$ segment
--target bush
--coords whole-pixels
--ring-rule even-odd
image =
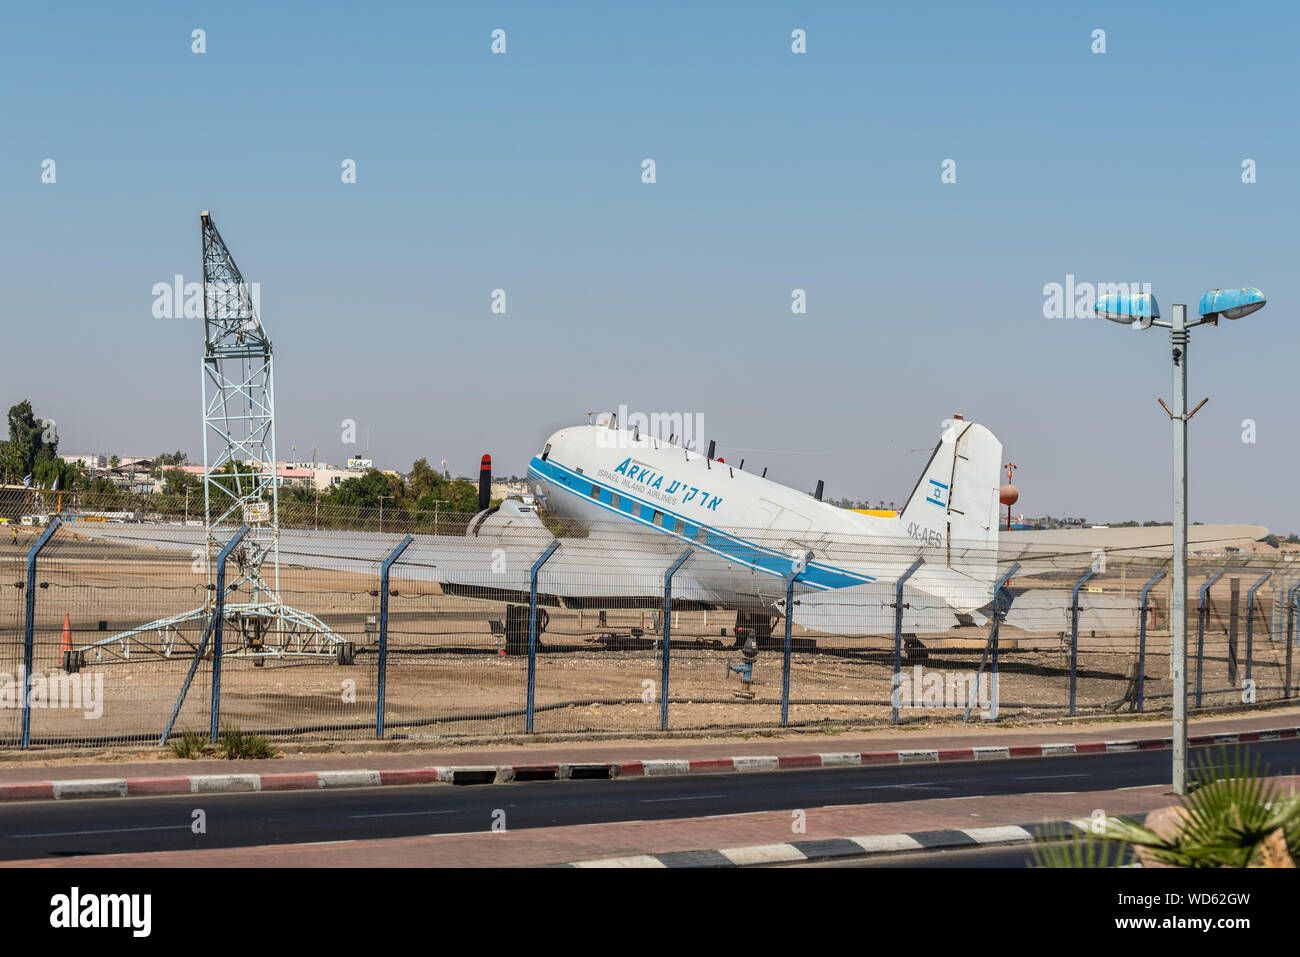
[[[170,746],[174,756],[183,759],[195,759],[203,757],[212,752],[213,748],[206,735],[193,731],[184,731],[179,739],[173,740]]]
[[[275,756],[275,752],[268,739],[261,735],[244,733],[235,727],[227,726],[222,731],[218,748],[221,757],[229,760],[244,759],[267,759]]]

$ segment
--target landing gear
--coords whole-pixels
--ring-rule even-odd
[[[507,608],[505,624],[505,650],[508,655],[527,655],[529,640],[529,606],[520,604],[509,604]],[[549,622],[548,610],[538,607],[537,612],[537,650],[542,650],[541,636],[545,631]]]
[[[923,663],[928,661],[928,648],[914,635],[903,635],[904,649],[904,657],[911,664]]]

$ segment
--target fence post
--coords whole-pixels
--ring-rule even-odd
[[[165,746],[172,730],[208,643],[224,612],[224,562],[227,555],[249,530],[246,524],[236,532],[223,548],[219,556],[218,575],[216,597],[214,601],[214,614],[210,617],[180,690],[177,700],[160,736],[159,746]]]
[[[225,570],[227,559],[236,546],[243,540],[249,529],[244,524],[231,538],[222,549],[218,556],[218,564],[215,585],[216,593],[213,628],[213,663],[210,714],[210,740],[215,743],[219,735],[220,689],[222,645],[225,590]]]
[[[903,586],[924,562],[919,557],[896,582],[896,592],[894,606],[895,614],[893,675],[891,681],[891,723],[897,724],[899,720],[899,696],[901,664],[903,613],[906,606],[903,601]]]
[[[1288,621],[1286,638],[1287,642],[1284,684],[1284,699],[1290,699],[1292,666],[1292,658],[1294,643],[1292,638],[1296,607],[1295,602],[1296,587],[1288,595]]]
[[[1144,710],[1144,694],[1147,624],[1149,613],[1153,609],[1148,606],[1148,595],[1150,590],[1168,571],[1167,567],[1159,570],[1144,586],[1141,592],[1140,603],[1140,622],[1137,697],[1136,710],[1141,714]]]
[[[668,731],[669,684],[670,676],[671,586],[673,576],[693,553],[693,549],[689,549],[680,555],[665,573],[664,584],[664,601],[662,647],[662,665],[660,687],[661,730]]]
[[[1283,634],[1285,630],[1284,617],[1290,613],[1286,603],[1291,585],[1296,580],[1295,573],[1290,570],[1285,570],[1279,573],[1272,590],[1274,595],[1274,620],[1270,640],[1277,641],[1283,640]]]
[[[1247,605],[1246,644],[1246,679],[1251,681],[1252,675],[1253,629],[1253,613],[1254,599],[1256,590],[1272,577],[1273,572],[1269,572],[1264,575],[1248,590]]]
[[[785,624],[781,721],[781,726],[786,726],[788,722],[789,691],[791,667],[792,637],[792,626],[794,599],[793,595],[795,582],[811,560],[814,554],[810,549],[803,557],[792,560],[790,572],[785,575],[786,589]]]
[[[1198,610],[1197,657],[1197,671],[1195,705],[1199,709],[1202,704],[1204,637],[1204,628],[1208,614],[1207,591],[1223,574],[1222,570],[1207,578],[1199,591]]]
[[[380,739],[384,738],[384,721],[386,694],[387,637],[389,598],[389,579],[391,566],[414,540],[408,533],[403,539],[384,560],[381,566],[380,585],[379,648],[377,688],[376,737]]]
[[[990,637],[980,662],[971,696],[963,718],[964,723],[968,722],[971,711],[975,702],[985,662],[992,648],[991,685],[991,719],[996,719],[997,715],[998,688],[999,628],[1000,622],[1005,613],[999,604],[999,595],[1008,581],[1020,568],[1020,563],[1015,563],[997,582],[993,590],[993,616]],[[1011,600],[1008,594],[1008,609]]]
[[[34,647],[34,622],[36,593],[36,562],[39,555],[61,524],[60,518],[55,516],[29,551],[27,565],[24,630],[24,657],[21,684],[23,694],[20,748],[27,749],[30,744],[30,686]]]
[[[1084,583],[1096,574],[1095,570],[1091,569],[1073,585],[1071,611],[1071,652],[1069,698],[1069,715],[1073,716],[1076,712],[1077,668],[1079,608],[1078,597],[1079,591]]]
[[[526,733],[532,733],[534,726],[534,709],[536,660],[537,582],[539,570],[557,549],[560,543],[554,539],[531,567],[530,575],[529,624],[529,638],[526,709]]]

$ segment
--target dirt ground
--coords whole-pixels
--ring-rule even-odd
[[[183,626],[168,649],[156,632],[89,648],[75,688],[61,667],[65,613],[72,647],[80,648],[159,618],[199,607],[207,596],[205,573],[184,557],[115,545],[81,542],[71,537],[48,548],[38,578],[34,671],[53,689],[32,711],[31,734],[37,742],[157,738],[177,701],[201,633],[199,620]],[[504,641],[492,626],[507,619],[507,602],[446,595],[434,584],[404,580],[398,572],[392,582],[384,719],[389,737],[437,738],[518,733],[525,728],[527,654],[502,654]],[[280,575],[283,601],[313,614],[357,649],[353,665],[322,657],[255,658],[231,653],[222,657],[220,721],[284,738],[372,738],[379,684],[377,645],[378,576],[285,567]],[[654,610],[609,608],[576,610],[551,607],[536,664],[536,732],[647,731],[659,728],[662,669]],[[778,725],[781,718],[782,650],[763,648],[753,666],[752,699],[728,665],[739,665],[734,612],[675,611],[668,692],[671,729],[731,729]],[[790,675],[790,724],[887,723],[891,717],[893,638],[844,638],[795,630]],[[1029,634],[1006,628],[998,664],[997,715],[1004,718],[1069,712],[1071,654],[1069,632]],[[961,720],[987,643],[988,627],[968,627],[944,637],[925,639],[926,657],[904,660],[900,720]],[[1074,703],[1079,714],[1119,706],[1136,675],[1138,636],[1086,634],[1079,638]],[[1226,582],[1212,590],[1201,681],[1204,707],[1242,704],[1246,672],[1244,623],[1239,622],[1235,691],[1229,684]],[[14,555],[0,559],[0,669],[11,677],[21,670],[24,590],[12,587],[24,574]],[[1286,641],[1270,641],[1267,617],[1258,617],[1249,667],[1259,702],[1281,698],[1287,674]],[[1148,712],[1170,706],[1168,626],[1157,610],[1147,641],[1144,690]],[[179,730],[208,728],[213,671],[211,657],[200,662],[174,727]],[[12,741],[20,734],[20,708],[0,690],[0,738]],[[987,661],[971,721],[990,714],[991,663]],[[224,633],[225,650],[245,646],[238,628]],[[1196,688],[1196,637],[1193,629],[1191,682]]]

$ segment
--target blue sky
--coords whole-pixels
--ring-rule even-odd
[[[1195,332],[1190,363],[1192,399],[1212,398],[1192,423],[1191,518],[1300,530],[1300,517],[1279,490],[1300,465],[1287,410],[1295,337],[1297,173],[1295,10],[1281,4],[1084,4],[674,4],[132,4],[129,10],[56,3],[10,11],[0,42],[4,145],[0,152],[0,243],[5,309],[0,403],[26,398],[59,423],[63,450],[146,454],[178,447],[198,455],[201,322],[152,317],[154,283],[199,278],[199,209],[209,208],[248,280],[260,282],[263,320],[276,346],[279,450],[344,460],[340,421],[353,418],[379,465],[405,469],[420,455],[468,474],[488,450],[502,473],[521,473],[548,433],[596,408],[701,414],[721,453],[797,487],[889,501],[904,498],[952,411],[992,427],[1016,462],[1024,512],[1115,520],[1169,518],[1169,425],[1155,398],[1169,395],[1168,338],[1096,320],[1044,318],[1045,283],[1148,281],[1165,310],[1213,286],[1259,285],[1271,301],[1256,317]],[[507,290],[507,315],[489,312],[494,288]],[[791,314],[794,288],[807,290],[807,314]],[[807,54],[790,52],[794,28],[807,31]],[[356,160],[357,183],[340,182],[342,160]],[[940,183],[943,160],[957,162],[957,183]],[[506,30],[507,53],[490,53],[495,28]],[[206,54],[191,53],[193,29],[206,30]],[[655,159],[657,183],[640,181],[644,158]],[[1106,30],[1106,53],[1091,53],[1093,29]],[[44,159],[56,160],[57,182],[40,182]],[[1256,420],[1257,442],[1240,441],[1246,418]],[[1256,161],[1257,183],[1240,180],[1246,158]]]

